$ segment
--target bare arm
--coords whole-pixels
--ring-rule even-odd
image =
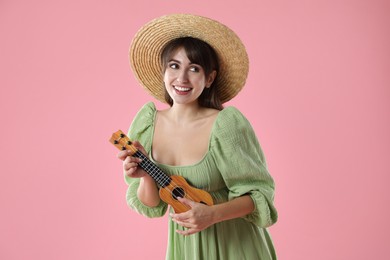
[[[158,205],[160,201],[159,192],[156,184],[154,180],[149,175],[145,175],[147,176],[141,178],[139,187],[137,191],[137,195],[140,201],[147,206],[152,207],[154,207]]]
[[[215,205],[213,210],[214,212],[214,218],[216,222],[215,223],[235,218],[242,217],[251,213],[252,213],[255,208],[252,198],[248,195],[245,195],[224,203]]]
[[[244,195],[227,202],[219,204],[212,206],[208,206],[203,204],[197,203],[187,199],[180,199],[181,202],[190,206],[192,210],[179,214],[171,214],[172,220],[184,227],[189,228],[183,231],[179,230],[175,231],[180,234],[185,235],[190,235],[199,232],[216,223],[227,220],[242,217],[246,215],[251,213],[255,208],[252,198],[248,195]]]

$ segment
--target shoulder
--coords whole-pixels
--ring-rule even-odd
[[[243,115],[241,111],[236,108],[236,107],[231,106],[225,108],[221,111],[219,113],[217,120],[217,125],[218,125],[224,128],[226,127],[236,129],[251,127],[250,123],[247,118]]]
[[[242,154],[249,153],[256,154],[261,158],[263,157],[261,148],[254,129],[251,124],[241,111],[234,107],[227,107],[220,112],[216,122],[215,128],[213,132],[212,147],[216,147],[217,151],[227,152],[231,151],[233,153],[240,150]]]
[[[132,122],[129,130],[129,134],[133,139],[137,140],[141,137],[139,135],[144,132],[148,129],[151,129],[152,125],[153,125],[156,112],[156,108],[154,103],[153,102],[149,102],[142,106],[135,116]]]
[[[144,104],[138,112],[137,115],[142,114],[140,115],[146,114],[155,113],[156,109],[156,107],[154,103],[153,102],[149,102],[145,104]]]
[[[142,121],[146,120],[151,119],[153,118],[155,113],[156,113],[156,108],[154,103],[152,102],[148,102],[142,106],[136,114],[134,118],[133,123],[140,120]]]
[[[222,142],[227,144],[232,145],[239,143],[243,144],[247,142],[257,142],[256,134],[251,124],[241,111],[234,107],[226,107],[220,112],[217,118],[213,132],[213,142]]]

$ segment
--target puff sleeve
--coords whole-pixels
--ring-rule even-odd
[[[130,127],[128,134],[129,138],[134,141],[139,141],[144,147],[147,153],[150,154],[155,115],[156,113],[156,109],[153,103],[151,102],[144,105],[137,114],[134,119]],[[149,207],[143,204],[138,198],[137,194],[137,190],[139,186],[140,180],[139,178],[131,178],[125,175],[125,182],[127,183],[128,187],[126,195],[126,198],[128,206],[140,214],[152,218],[156,217],[160,217],[164,215],[167,209],[167,204],[161,200],[159,204],[155,207]]]
[[[233,107],[228,107],[221,111],[222,114],[216,123],[216,130],[214,134],[213,147],[213,157],[228,189],[228,199],[231,200],[240,196],[246,195],[250,195],[254,203],[255,207],[254,211],[243,218],[262,228],[269,227],[277,221],[277,212],[273,204],[274,196],[274,182],[267,169],[265,158],[253,129],[248,120],[244,117],[240,111]]]

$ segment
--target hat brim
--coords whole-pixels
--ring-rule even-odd
[[[162,102],[166,102],[164,97],[164,93],[163,77],[161,65],[161,54],[163,49],[167,43],[174,39],[184,37],[190,37],[197,38],[206,42],[214,48],[219,60],[219,71],[217,79],[218,92],[223,103],[228,101],[238,94],[245,84],[249,68],[249,62],[247,53],[243,44],[237,35],[228,27],[214,20],[205,17],[187,14],[174,14],[160,17],[153,20],[143,26],[136,34],[130,46],[129,56],[131,67],[137,79],[144,88],[153,96]]]

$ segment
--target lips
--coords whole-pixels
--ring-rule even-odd
[[[178,86],[174,85],[173,87],[176,91],[177,92],[180,94],[183,94],[188,92],[192,90],[193,89],[188,87]]]

